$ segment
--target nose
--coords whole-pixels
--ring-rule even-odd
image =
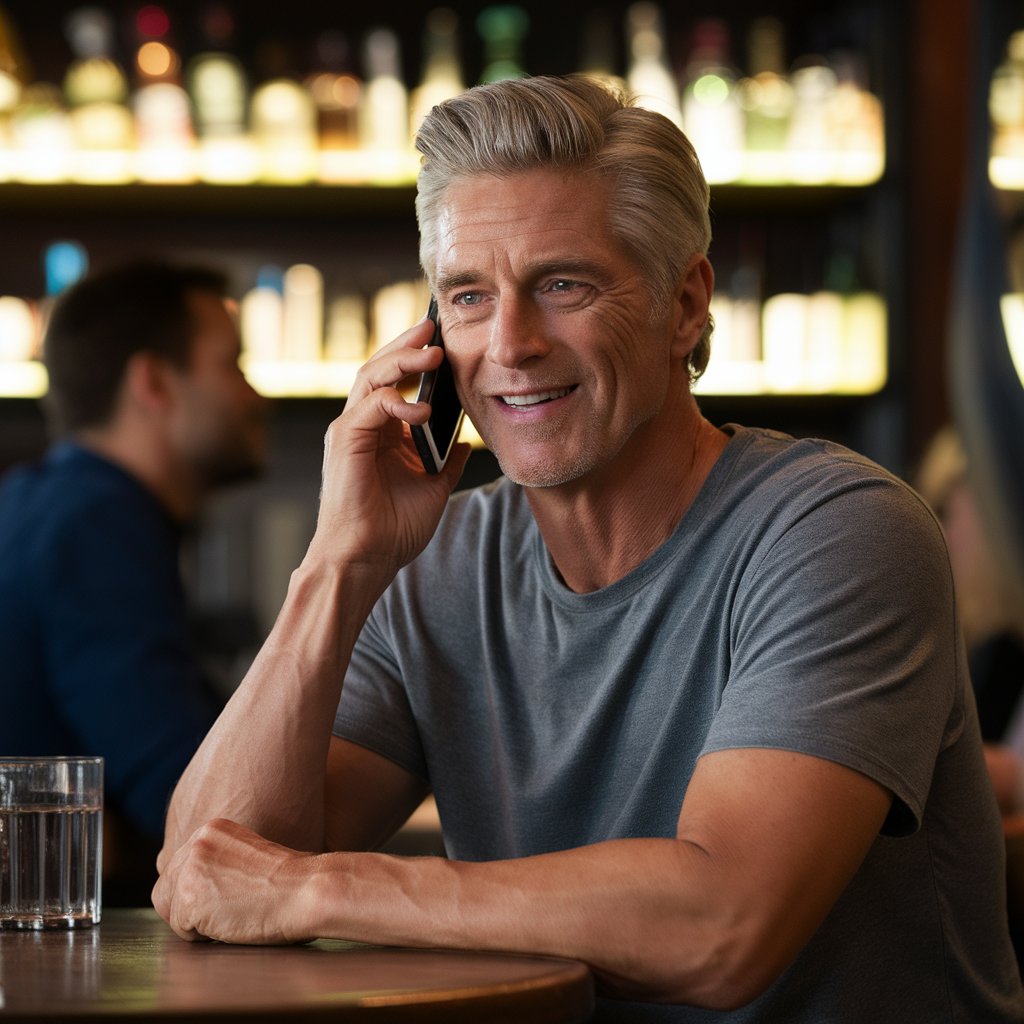
[[[546,334],[542,312],[527,298],[516,295],[502,295],[491,320],[487,356],[491,362],[506,368],[519,368],[530,360],[542,357],[550,351],[551,347]]]

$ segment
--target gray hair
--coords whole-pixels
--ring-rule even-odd
[[[457,178],[485,174],[502,176],[544,168],[596,173],[613,182],[613,197],[609,214],[611,231],[646,274],[655,304],[665,308],[692,256],[707,253],[711,240],[709,189],[692,144],[667,117],[634,105],[632,100],[584,75],[563,77],[540,76],[479,85],[433,108],[418,131],[415,145],[422,155],[416,198],[422,268],[432,283],[435,267],[438,217],[448,185]],[[689,373],[695,381],[708,364],[712,326],[711,317],[689,359]]]

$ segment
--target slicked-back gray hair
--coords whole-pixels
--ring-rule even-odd
[[[437,241],[437,220],[447,187],[456,178],[485,174],[501,177],[532,170],[549,168],[599,173],[612,183],[613,195],[609,218],[611,231],[646,274],[656,306],[667,304],[693,254],[706,254],[710,245],[709,189],[693,147],[683,133],[664,116],[634,105],[628,98],[586,76],[540,76],[479,85],[433,108],[417,134],[416,145],[422,156],[416,200],[421,263],[429,281],[433,282]],[[711,318],[689,359],[690,378],[697,379],[709,362]]]

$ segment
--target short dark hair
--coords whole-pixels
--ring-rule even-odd
[[[217,269],[197,265],[179,266],[157,261],[136,260],[91,272],[61,295],[54,305],[44,333],[43,357],[49,376],[49,390],[43,403],[56,433],[105,425],[113,414],[128,360],[139,351],[154,352],[182,369],[189,363],[193,330],[187,297],[190,292],[203,291],[225,296],[228,284],[226,275]]]

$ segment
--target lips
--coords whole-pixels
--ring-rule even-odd
[[[512,395],[501,395],[501,400],[508,406],[516,408],[531,406],[565,397],[572,392],[573,388],[569,387],[542,391],[530,394]]]

